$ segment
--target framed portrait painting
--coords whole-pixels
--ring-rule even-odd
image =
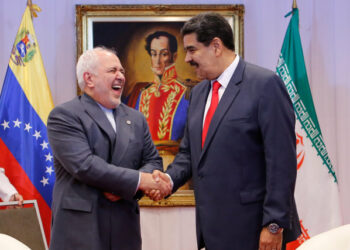
[[[77,54],[77,58],[86,50],[99,46],[103,46],[115,49],[126,72],[126,84],[123,92],[122,101],[128,105],[142,112],[145,116],[149,126],[152,138],[163,160],[164,170],[172,161],[178,151],[179,144],[183,135],[187,114],[188,100],[191,89],[199,82],[193,68],[185,62],[185,54],[180,30],[186,21],[197,14],[209,11],[217,12],[223,15],[228,21],[233,29],[235,48],[236,53],[244,58],[243,39],[244,5],[76,5]],[[153,201],[145,197],[139,201],[141,206],[191,206],[195,204],[191,180],[190,181],[167,199],[157,202]]]

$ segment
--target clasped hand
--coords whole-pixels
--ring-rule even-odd
[[[139,187],[140,191],[141,190],[151,199],[155,201],[158,201],[171,194],[172,189],[172,185],[169,177],[165,174],[158,170],[154,170],[152,174],[146,173],[141,173],[141,179]]]
[[[139,186],[139,190],[143,191],[149,198],[155,201],[158,201],[162,199],[166,196],[171,194],[172,189],[172,185],[169,177],[165,174],[158,170],[154,170],[152,174],[150,173],[145,173],[141,172],[141,177]],[[113,202],[120,200],[121,198],[120,196],[113,194],[109,192],[104,192],[104,196],[109,200]]]

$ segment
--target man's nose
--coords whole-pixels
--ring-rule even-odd
[[[188,54],[190,53],[186,53],[185,60],[186,63],[188,63],[192,60],[190,55]]]
[[[159,65],[160,61],[160,57],[159,53],[156,57],[156,61]]]
[[[117,71],[116,75],[116,79],[120,80],[125,81],[125,77],[124,74],[119,71]]]

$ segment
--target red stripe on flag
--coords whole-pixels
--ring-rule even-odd
[[[295,250],[302,244],[297,240],[287,243],[286,248],[286,250]]]
[[[51,214],[51,210],[49,206],[45,201],[33,184],[21,166],[12,154],[0,137],[0,150],[1,154],[0,161],[0,166],[4,168],[6,175],[10,180],[20,194],[23,196],[24,200],[37,200],[42,221],[44,229],[47,242],[49,245],[50,237]]]
[[[302,234],[297,238],[298,239],[292,242],[289,242],[286,247],[286,250],[294,250],[301,245],[307,240],[311,238],[310,237],[308,233],[308,230],[305,226],[304,228],[303,222],[304,221],[300,220],[300,224],[302,232]]]

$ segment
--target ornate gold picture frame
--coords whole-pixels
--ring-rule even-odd
[[[244,43],[243,35],[244,11],[244,5],[76,5],[77,58],[86,50],[101,45],[108,47],[112,47],[116,49],[122,64],[126,70],[126,78],[127,82],[124,92],[124,102],[130,104],[132,93],[136,86],[143,84],[142,91],[152,85],[154,74],[151,70],[150,56],[146,49],[146,38],[151,34],[160,31],[172,34],[177,39],[177,54],[175,64],[177,79],[184,87],[183,99],[185,99],[194,85],[199,82],[192,68],[184,62],[185,53],[184,52],[180,30],[183,24],[192,17],[202,12],[212,11],[217,12],[226,17],[232,27],[234,34],[235,49],[237,54],[244,58],[243,42]],[[190,182],[167,199],[158,202],[154,202],[145,196],[139,203],[143,206],[191,206],[195,205],[194,194]],[[154,141],[166,167],[173,159],[177,152],[180,139],[174,140],[158,139]],[[78,94],[81,94],[78,87]]]

